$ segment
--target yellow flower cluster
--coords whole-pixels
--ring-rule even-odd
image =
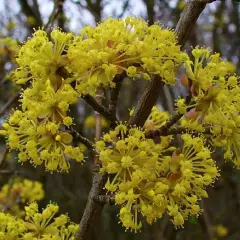
[[[33,203],[25,207],[25,218],[23,219],[14,217],[8,214],[0,213],[0,240],[35,240],[39,239],[44,240],[73,240],[76,231],[79,225],[69,222],[68,216],[63,214],[57,217],[55,217],[59,209],[58,205],[50,204],[40,213],[38,209],[38,205],[35,203]]]
[[[158,129],[165,124],[169,117],[169,113],[167,112],[160,111],[157,106],[154,106],[152,109],[149,117],[145,123],[144,128],[148,129]]]
[[[15,57],[19,50],[19,46],[17,41],[9,37],[1,37],[0,35],[0,65],[2,70],[4,70],[4,75],[1,77],[3,81],[12,79],[11,73],[13,68],[15,67],[15,62],[16,64]],[[5,90],[1,89],[2,90],[0,94]]]
[[[70,104],[76,104],[79,94],[73,89],[71,85],[65,82],[67,76],[65,66],[66,60],[65,53],[68,42],[72,39],[72,34],[66,34],[57,29],[51,32],[51,36],[53,42],[48,40],[46,31],[39,30],[34,33],[33,38],[26,42],[20,50],[17,60],[19,66],[14,75],[17,83],[22,84],[31,80],[28,88],[22,93],[20,102],[22,103],[22,110],[16,110],[3,125],[4,130],[0,133],[7,135],[10,150],[19,150],[18,154],[19,162],[24,162],[28,160],[35,166],[44,163],[47,170],[52,171],[68,171],[70,166],[69,161],[70,158],[79,162],[83,161],[83,154],[80,148],[71,146],[72,136],[66,128],[73,124],[73,120],[67,113]]]
[[[37,30],[33,35],[20,49],[17,59],[19,66],[16,70],[14,76],[17,83],[22,84],[30,80],[36,80],[44,82],[49,79],[55,90],[62,84],[64,77],[65,83],[75,81],[79,94],[94,93],[99,86],[114,86],[114,82],[112,81],[116,74],[126,71],[129,77],[134,77],[141,76],[149,81],[152,75],[160,75],[165,83],[171,84],[175,84],[175,72],[177,68],[184,60],[185,56],[180,50],[180,46],[177,45],[174,33],[167,29],[163,29],[160,25],[156,24],[148,26],[146,22],[140,19],[128,17],[124,20],[108,19],[94,28],[89,26],[84,27],[80,35],[75,37],[70,33],[66,34],[57,29],[52,31],[50,35],[52,40],[48,40],[47,33],[43,30]]]
[[[7,60],[11,60],[13,63],[16,54],[18,53],[19,49],[19,48],[18,44],[16,40],[9,38],[11,37],[7,37],[5,38],[0,38],[0,64],[1,64]]]
[[[9,123],[4,123],[3,126],[8,136],[8,145],[11,150],[17,149],[19,152],[18,156],[19,162],[24,162],[28,160],[35,166],[39,165],[44,163],[47,170],[52,171],[56,170],[63,171],[68,171],[69,167],[70,167],[69,158],[75,159],[76,161],[81,162],[83,161],[83,153],[79,147],[74,147],[71,145],[72,139],[72,135],[66,131],[62,130],[60,123],[52,122],[47,118],[40,121],[37,119],[33,120],[29,115],[28,117],[29,112],[24,112],[16,110],[13,114],[9,119]]]
[[[176,40],[173,32],[167,29],[163,29],[160,25],[156,24],[148,27],[147,23],[140,19],[128,17],[124,20],[108,19],[104,22],[100,24],[95,28],[88,26],[83,28],[79,37],[76,37],[70,45],[67,54],[68,58],[71,62],[70,67],[77,82],[77,88],[80,93],[87,93],[95,92],[100,83],[103,87],[109,86],[114,88],[114,84],[112,81],[116,74],[121,74],[124,70],[130,78],[141,76],[146,80],[150,80],[153,74],[161,76],[164,82],[171,84],[175,84],[175,73],[176,69],[183,61],[184,56],[180,50],[180,46],[176,45]]]
[[[20,237],[24,232],[26,228],[25,227],[24,223],[21,219],[17,219],[11,215],[0,212],[0,240],[16,240],[21,239]]]
[[[116,129],[103,136],[103,140],[96,142],[97,149],[100,153],[99,157],[102,162],[102,172],[106,172],[115,176],[109,178],[105,186],[108,191],[115,194],[115,201],[117,205],[121,205],[120,215],[120,219],[124,226],[128,229],[138,230],[142,224],[138,220],[138,214],[144,216],[149,224],[155,221],[159,218],[166,212],[171,216],[172,221],[175,226],[182,226],[185,220],[190,215],[197,215],[201,213],[198,200],[203,197],[207,197],[207,193],[204,188],[211,184],[219,174],[214,161],[211,158],[209,149],[204,146],[204,142],[201,137],[193,137],[188,134],[182,135],[183,145],[182,150],[169,147],[170,141],[162,141],[158,144],[154,143],[153,140],[145,138],[145,134],[141,129],[135,128],[128,129],[123,125],[118,125]]]
[[[49,79],[44,83],[36,81],[32,83],[32,87],[25,90],[22,94],[22,99],[21,99],[23,111],[26,111],[29,118],[33,119],[37,119],[45,121],[50,121],[56,123],[61,123],[66,126],[70,126],[72,123],[72,118],[66,115],[70,104],[76,104],[78,97],[78,95],[74,89],[68,84],[64,84],[59,88],[55,91]]]
[[[72,124],[73,120],[67,113],[70,104],[75,104],[79,96],[87,93],[94,94],[98,87],[115,87],[113,80],[116,75],[125,71],[129,77],[141,76],[148,80],[154,75],[160,75],[165,83],[175,84],[175,71],[185,58],[178,45],[173,32],[156,24],[149,26],[143,20],[135,18],[127,18],[123,20],[109,19],[94,28],[88,26],[83,29],[80,35],[75,37],[70,33],[64,33],[57,29],[51,31],[49,40],[47,32],[41,29],[37,30],[23,45],[20,49],[16,60],[19,66],[14,72],[15,83],[22,84],[28,83],[28,88],[22,92],[21,99],[22,106],[20,110],[16,110],[3,126],[4,130],[0,130],[0,134],[7,135],[10,150],[18,149],[20,163],[30,159],[34,166],[44,163],[47,170],[53,170],[68,171],[70,165],[68,158],[72,158],[78,161],[83,161],[83,155],[79,148],[71,147],[72,136],[66,130]]]
[[[215,146],[221,146],[226,150],[225,157],[227,159],[231,159],[236,166],[240,169],[240,153],[239,148],[240,120],[238,116],[240,112],[240,95],[239,76],[232,74],[232,65],[227,62],[222,61],[219,54],[210,54],[209,50],[196,48],[192,51],[194,58],[193,62],[189,60],[185,63],[186,72],[189,80],[192,82],[191,89],[190,89],[193,96],[193,102],[187,106],[192,108],[192,110],[185,114],[185,118],[182,119],[181,126],[202,132],[208,129],[210,130],[212,143]],[[183,113],[187,111],[187,107],[183,99],[178,99],[177,104],[180,113]]]
[[[51,37],[52,41],[49,40],[47,34],[44,30],[38,30],[34,33],[32,38],[27,40],[25,44],[21,48],[19,52],[18,56],[16,60],[19,66],[14,73],[15,79],[18,84],[23,84],[30,80],[36,80],[44,82],[49,79],[54,87],[54,89],[58,88],[62,81],[62,75],[66,72],[65,67],[68,60],[64,53],[65,52],[72,37],[71,33],[66,34],[57,29],[51,32]]]
[[[44,198],[44,191],[41,183],[37,181],[32,181],[27,179],[21,180],[23,179],[18,179],[12,184],[5,184],[2,188],[0,192],[0,208],[6,212],[10,213],[15,216],[21,216],[24,214],[21,210],[19,206],[19,203],[23,204],[30,203],[36,201],[38,201]]]

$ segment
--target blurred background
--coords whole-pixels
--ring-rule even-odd
[[[0,0],[0,125],[12,110],[12,108],[16,108],[19,94],[21,89],[12,82],[10,72],[16,67],[14,57],[17,53],[19,45],[31,35],[34,30],[46,25],[48,29],[59,27],[66,31],[71,31],[78,34],[83,26],[88,25],[93,26],[109,17],[116,18],[123,18],[127,16],[137,16],[147,20],[151,24],[157,21],[167,28],[174,28],[187,1],[179,0],[10,0]],[[209,198],[201,202],[204,213],[198,218],[192,217],[185,224],[183,229],[175,229],[166,215],[151,226],[145,223],[141,233],[126,232],[118,222],[119,220],[117,215],[119,210],[116,206],[105,206],[99,223],[96,224],[93,240],[107,239],[126,240],[144,239],[155,240],[221,239],[240,240],[240,171],[234,169],[231,164],[225,164],[220,150],[216,155],[217,164],[221,170],[221,176],[212,187],[208,188]],[[17,163],[16,153],[8,153],[5,146],[5,139],[0,136],[0,189],[6,184],[10,187],[20,179],[28,179],[41,182],[46,195],[39,203],[42,208],[51,201],[59,204],[62,214],[67,212],[72,221],[78,223],[83,213],[92,181],[91,166],[91,156],[86,150],[86,162],[82,167],[73,161],[69,174],[56,173],[52,174],[44,171],[44,168],[39,167],[35,168],[28,164],[22,166]],[[240,1],[225,0],[227,1],[217,1],[208,5],[201,15],[184,48],[187,52],[197,45],[209,47],[215,52],[221,53],[222,58],[232,62],[238,74],[240,67]],[[117,112],[120,119],[127,120],[129,115],[129,111],[136,103],[146,83],[142,81],[134,82],[126,79],[121,90]],[[94,111],[80,99],[77,105],[72,106],[71,112],[75,120],[75,129],[94,141],[95,123]],[[173,114],[174,110],[174,99],[180,95],[184,95],[185,89],[178,84],[173,88],[167,85],[162,89],[157,103],[160,108]],[[0,206],[4,209],[4,204],[9,196],[0,193]],[[103,119],[102,123],[104,132],[108,131],[108,122]],[[178,83],[182,76],[181,71],[177,77]],[[10,200],[14,202],[16,200],[13,195]]]

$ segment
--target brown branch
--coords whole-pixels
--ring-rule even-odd
[[[102,117],[100,113],[99,112],[95,112],[95,118],[96,122],[95,127],[95,142],[99,141],[101,137],[102,130],[102,126],[101,121]],[[96,103],[100,106],[102,106],[103,93],[101,88],[98,88],[97,91],[95,98]],[[100,156],[96,155],[95,154],[93,164],[95,165],[99,165],[100,163],[99,157]]]
[[[201,132],[199,132],[189,129],[182,127],[172,127],[163,131],[160,127],[160,129],[150,130],[146,132],[145,136],[146,138],[155,139],[156,137],[163,136],[174,135],[187,133],[196,135],[200,133]],[[202,134],[211,134],[210,128],[208,126],[203,133],[202,131]]]
[[[206,240],[214,240],[213,227],[209,212],[208,211],[206,207],[205,201],[202,199],[200,203],[201,208],[203,209],[203,213],[198,219],[199,222],[201,226],[203,231],[207,236]]]
[[[111,121],[117,121],[117,119],[113,116],[112,115],[108,109],[102,105],[97,102],[95,98],[88,94],[85,95],[81,97],[94,109],[94,110],[98,112],[102,115],[107,119]]]
[[[12,105],[13,104],[18,100],[19,94],[18,92],[17,94],[16,94],[10,98],[6,104],[4,105],[0,111],[0,116],[1,118]]]
[[[133,125],[139,126],[143,126],[149,115],[153,106],[154,106],[157,100],[159,92],[161,87],[163,87],[164,83],[162,82],[160,77],[156,75],[148,84],[143,93],[134,111],[134,112],[133,116],[129,119],[128,124],[130,126],[135,126]]]
[[[0,170],[0,174],[11,174],[15,173],[15,170],[7,169],[2,169],[4,170]]]
[[[36,1],[33,2],[33,6],[30,5],[27,0],[18,0],[19,3],[21,7],[22,11],[25,15],[27,17],[32,17],[37,21],[35,21],[32,23],[28,23],[30,32],[34,31],[33,30],[33,28],[37,29],[40,25],[41,27],[43,23],[41,17],[39,9],[39,7]]]
[[[75,139],[80,140],[78,141],[82,143],[90,150],[94,150],[94,145],[91,141],[84,137],[72,127],[70,127],[70,132],[73,136]]]
[[[122,12],[117,16],[117,20],[118,19],[122,18],[128,7],[129,7],[129,2],[130,4],[129,0],[125,0],[124,4],[123,2],[123,7]]]
[[[72,2],[80,6],[81,8],[86,9],[94,16],[95,22],[96,23],[100,22],[101,20],[101,13],[102,11],[101,0],[94,1],[96,2],[94,3],[90,0],[86,0],[86,5],[83,4],[82,1],[83,0],[75,1],[72,0]]]
[[[165,131],[167,134],[168,129],[176,123],[183,115],[184,114],[182,114],[178,112],[176,113],[170,117],[170,119],[159,129],[160,133],[160,135],[164,135]]]
[[[55,0],[54,6],[52,12],[49,17],[48,20],[48,21],[45,26],[46,31],[47,30],[53,25],[54,21],[58,18],[58,25],[63,31],[64,29],[64,21],[65,23],[64,16],[64,10],[63,8],[65,0],[57,0],[56,2]]]
[[[92,187],[89,194],[87,204],[83,215],[80,224],[80,226],[76,234],[75,239],[78,240],[89,240],[93,239],[92,234],[93,236],[93,230],[94,224],[98,219],[100,215],[103,205],[95,201],[96,196],[101,195],[104,187],[107,180],[107,175],[105,174],[95,173],[93,177],[93,182]]]
[[[144,4],[145,3],[147,11],[147,18],[150,25],[153,25],[154,24],[155,10],[154,11],[155,1],[153,0],[143,0]]]
[[[60,27],[63,31],[64,29],[65,20],[64,17],[64,4],[65,0],[58,0],[57,5],[58,3],[57,9],[58,7],[58,15],[57,13],[58,19],[58,27]]]
[[[207,1],[209,0],[198,1],[194,0],[188,2],[183,11],[177,24],[175,31],[176,37],[177,35],[178,44],[182,45],[182,47],[183,47],[186,41],[199,16],[204,9],[207,3],[213,2],[215,0]]]
[[[96,196],[92,199],[95,199],[93,200],[101,204],[109,204],[114,205],[115,203],[115,199],[113,195],[98,195]]]
[[[5,160],[7,156],[8,151],[7,148],[6,146],[2,156],[0,160],[0,167]]]
[[[112,116],[113,119],[117,119],[116,112],[117,108],[117,104],[118,98],[122,84],[123,79],[126,77],[126,73],[125,71],[121,74],[116,75],[113,81],[114,81],[116,85],[112,90],[111,88],[110,96],[109,111]],[[116,121],[111,121],[111,123],[110,127],[113,128],[115,127],[116,123]]]

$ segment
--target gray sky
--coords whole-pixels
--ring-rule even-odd
[[[79,10],[78,6],[70,0],[66,0],[65,5],[65,11],[66,15],[69,20],[69,26],[71,31],[78,32],[83,25],[87,24],[94,25],[94,20],[91,14],[86,10]],[[122,0],[104,0],[104,2],[108,2],[104,8],[103,14],[103,18],[111,16],[115,16],[121,13],[121,11],[124,1]],[[146,16],[146,9],[144,3],[140,0],[130,0],[130,4],[129,8],[125,13],[123,17],[128,16],[142,16],[142,17]],[[45,22],[46,22],[53,8],[53,1],[49,0],[38,0],[40,8],[41,14]],[[4,4],[6,4],[14,13],[18,13],[20,10],[18,3],[18,0],[11,0],[11,4],[9,5],[10,0],[0,0],[0,12],[4,12],[5,10]],[[175,0],[171,0],[171,2],[175,2]]]

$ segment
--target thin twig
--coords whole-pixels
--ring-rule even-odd
[[[114,205],[115,203],[115,199],[113,195],[98,195],[96,196],[92,199],[95,199],[93,200],[101,204],[109,204]]]
[[[48,30],[50,26],[52,26],[54,22],[61,13],[63,13],[63,8],[64,0],[57,0],[59,1],[55,1],[55,2],[52,12],[49,17],[48,21],[45,26],[45,29]],[[61,25],[60,27],[62,27]]]
[[[0,86],[1,88],[3,84],[4,85],[8,80],[8,78],[5,78],[1,80],[0,82]]]
[[[165,97],[166,101],[167,101],[166,105],[167,105],[168,112],[171,114],[175,113],[174,112],[174,105],[173,101],[174,101],[172,96],[171,95],[170,89],[168,85],[164,85],[163,90]]]
[[[178,112],[176,112],[176,113],[172,115],[166,123],[161,127],[159,131],[160,131],[160,135],[165,135],[165,132],[167,132],[167,130],[177,122],[177,121],[184,115]]]
[[[103,116],[110,121],[117,121],[116,117],[115,119],[107,108],[97,102],[95,98],[88,94],[85,95],[81,97],[92,107],[92,108]]]
[[[57,5],[58,10],[57,11],[58,13],[56,19],[58,16],[58,27],[60,27],[63,31],[64,29],[64,25],[65,21],[64,16],[64,4],[65,0],[59,0],[57,1],[58,7]]]
[[[4,170],[0,170],[0,174],[12,174],[16,171],[15,170],[7,169],[2,169]]]
[[[199,220],[199,222],[202,228],[203,232],[207,234],[207,240],[212,240],[216,239],[214,237],[212,225],[211,219],[208,211],[205,204],[204,200],[202,199],[200,203],[200,205],[203,210],[203,214],[198,218]]]
[[[114,81],[116,85],[112,90],[111,88],[110,96],[109,111],[112,116],[113,119],[117,119],[116,113],[117,107],[117,103],[120,91],[122,84],[123,79],[126,77],[126,73],[125,71],[121,74],[115,76]],[[113,128],[115,127],[116,123],[116,121],[111,121],[111,123],[110,127]]]
[[[97,111],[95,111],[95,142],[99,141],[101,137],[102,129],[101,118],[102,120],[101,114]],[[97,105],[101,106],[103,97],[103,93],[101,88],[98,88],[97,91],[95,98],[95,101],[99,104]],[[95,155],[93,159],[93,165],[99,165],[100,163],[99,156],[97,155]]]
[[[169,135],[168,132],[171,127],[179,120],[184,116],[184,114],[177,112],[175,112],[163,126],[158,130],[159,132],[159,136],[164,136]],[[191,110],[193,108],[194,108],[191,101],[192,97],[190,90],[189,93],[185,98],[185,102],[186,106],[188,104],[191,106],[187,106],[187,112]]]
[[[9,108],[10,107],[11,107],[14,102],[16,102],[19,96],[19,93],[16,94],[10,98],[6,104],[4,105],[0,111],[0,117],[2,117],[6,112]]]
[[[84,137],[72,127],[70,127],[70,131],[72,135],[73,134],[74,137],[82,143],[90,150],[95,151],[94,148],[94,143],[93,143],[88,139]]]
[[[7,147],[6,147],[0,160],[0,167],[5,160],[8,152]]]
[[[160,129],[150,130],[146,132],[145,136],[146,138],[155,139],[156,137],[163,136],[174,135],[187,133],[195,135],[198,135],[200,132],[199,132],[189,129],[182,127],[172,127],[168,129],[165,130],[167,131],[163,131]],[[206,128],[205,131],[201,132],[202,134],[211,134],[210,128]]]

